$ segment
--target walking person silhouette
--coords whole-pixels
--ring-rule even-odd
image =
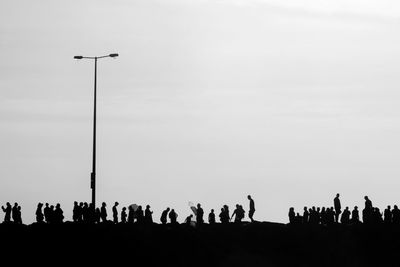
[[[249,213],[248,215],[252,223],[253,222],[254,222],[253,216],[255,212],[255,205],[254,201],[250,195],[247,196],[247,197],[249,201]]]
[[[112,209],[113,215],[113,221],[116,225],[118,222],[118,215],[117,206],[120,204],[117,202],[116,201]]]

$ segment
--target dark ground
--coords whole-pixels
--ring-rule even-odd
[[[0,224],[0,256],[3,262],[9,258],[13,265],[43,265],[47,266],[74,265],[152,266],[320,266],[400,266],[400,225],[380,225],[376,226],[358,225],[349,226],[339,225],[326,226],[288,225],[264,222],[251,224],[207,225],[196,228],[187,225],[165,226],[155,224],[150,226],[138,225],[90,225],[67,223],[59,225],[34,224],[30,225]]]

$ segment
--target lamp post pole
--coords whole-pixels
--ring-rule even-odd
[[[92,204],[93,208],[95,208],[96,198],[96,123],[97,119],[96,115],[97,109],[97,60],[100,58],[111,57],[115,58],[119,55],[115,53],[114,54],[110,54],[105,56],[96,57],[74,56],[74,59],[94,59],[95,63],[94,70],[94,101],[93,122],[93,143],[92,166],[92,170],[91,174],[90,185],[92,192]]]

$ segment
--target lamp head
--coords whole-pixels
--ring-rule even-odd
[[[84,57],[82,56],[74,56],[74,59],[82,59]]]
[[[113,53],[108,55],[110,56],[108,57],[117,57],[120,55],[117,53]]]

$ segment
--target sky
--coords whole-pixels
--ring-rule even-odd
[[[363,207],[363,196],[368,195],[374,204],[382,209],[388,205],[400,204],[400,138],[400,67],[400,3],[393,0],[151,0],[104,0],[56,1],[0,0],[0,203],[17,202],[21,205],[24,223],[33,223],[37,202],[61,203],[66,220],[71,220],[73,201],[91,201],[90,176],[92,163],[93,83],[94,62],[90,60],[73,60],[74,55],[97,56],[119,53],[119,58],[106,58],[98,60],[97,161],[97,204],[107,201],[110,215],[113,202],[118,201],[121,206],[132,204],[151,205],[156,222],[165,207],[175,208],[180,222],[191,213],[187,202],[202,203],[206,214],[213,208],[218,212],[223,205],[241,204],[248,210],[247,194],[252,194],[256,205],[255,220],[287,223],[289,206],[300,212],[304,206],[332,206],[336,192],[341,194],[342,206]]]

